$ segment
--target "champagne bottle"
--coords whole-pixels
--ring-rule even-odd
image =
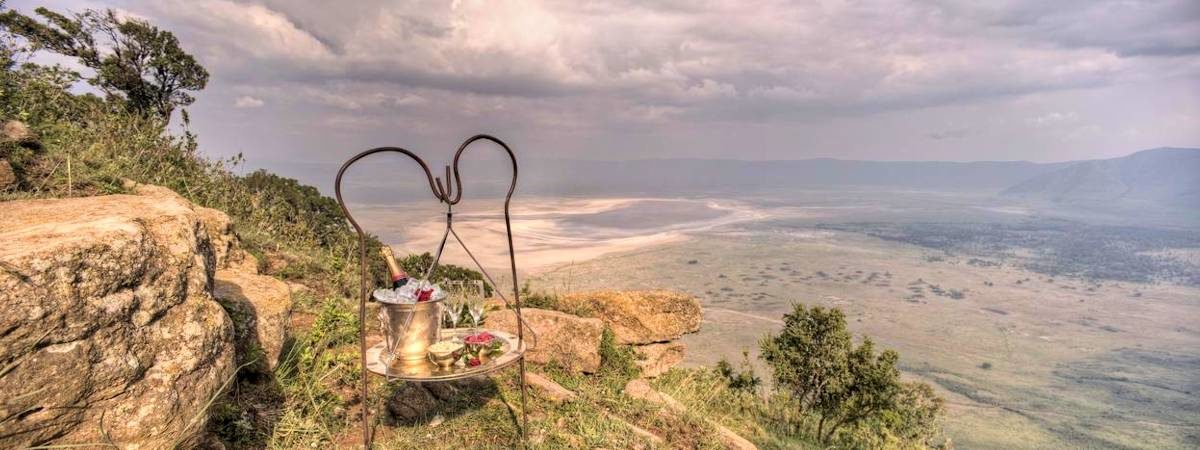
[[[389,246],[383,245],[380,251],[388,267],[393,289],[403,286],[409,281],[409,277],[400,267],[396,261],[393,251]]]

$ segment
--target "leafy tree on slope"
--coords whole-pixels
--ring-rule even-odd
[[[68,16],[40,6],[35,12],[44,22],[12,10],[0,13],[0,28],[10,35],[22,38],[35,50],[43,50],[75,58],[82,65],[94,71],[88,82],[106,94],[109,99],[120,99],[129,110],[168,119],[176,107],[189,105],[195,100],[189,92],[203,90],[210,75],[192,56],[180,48],[178,40],[171,32],[160,29],[143,20],[120,17],[112,10],[100,11],[90,10]]]

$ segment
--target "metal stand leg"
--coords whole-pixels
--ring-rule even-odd
[[[475,141],[486,140],[498,145],[509,155],[512,165],[512,180],[505,198],[504,216],[512,279],[517,327],[518,346],[523,345],[525,324],[521,315],[521,304],[512,234],[509,205],[515,189],[518,175],[518,165],[513,151],[502,141],[489,135],[476,135],[463,142],[454,155],[453,166],[446,166],[444,184],[441,178],[434,177],[427,164],[412,152],[398,147],[381,147],[362,152],[347,160],[338,171],[335,180],[335,195],[343,213],[357,233],[359,241],[360,270],[359,327],[359,346],[362,375],[361,391],[362,399],[363,450],[370,449],[372,436],[370,424],[366,337],[365,332],[366,303],[368,299],[368,280],[365,241],[366,234],[351,214],[342,196],[342,178],[350,166],[365,157],[376,153],[391,152],[404,154],[419,164],[423,170],[435,199],[447,205],[447,228],[438,250],[438,254],[424,276],[429,279],[439,261],[448,236],[452,234],[492,284],[498,286],[454,231],[451,225],[452,217],[452,207],[462,199],[462,184],[459,172],[459,159],[466,148]],[[524,447],[528,448],[528,412],[525,359],[523,354],[518,361],[521,393],[522,422],[520,426],[521,439]],[[535,345],[538,337],[533,333]],[[507,305],[508,300],[500,295]]]

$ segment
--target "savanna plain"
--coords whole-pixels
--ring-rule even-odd
[[[1200,445],[1200,329],[1200,236],[1194,211],[1097,210],[978,194],[869,190],[777,192],[716,198],[531,198],[514,204],[513,225],[523,280],[535,290],[562,294],[580,290],[665,288],[689,292],[702,300],[705,321],[700,332],[686,337],[688,365],[710,365],[723,358],[738,362],[746,358],[765,379],[770,373],[757,359],[758,339],[779,329],[782,316],[794,302],[842,308],[855,334],[872,336],[879,345],[900,351],[904,376],[932,383],[947,401],[946,434],[963,448],[1194,448]],[[408,210],[402,223],[390,208],[377,208],[367,215],[383,239],[411,251],[428,251],[441,237],[412,217],[427,215],[432,224],[445,212]],[[499,201],[478,201],[456,211],[455,225],[467,243],[503,242]],[[472,248],[485,265],[503,266],[504,249],[495,245]],[[466,254],[450,252],[447,261],[469,263]]]

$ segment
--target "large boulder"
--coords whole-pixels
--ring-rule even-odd
[[[229,317],[210,294],[213,272],[213,249],[204,225],[190,204],[177,196],[114,195],[101,197],[0,202],[0,354],[4,372],[0,379],[0,449],[53,444],[87,446],[110,442],[122,448],[149,448],[192,447],[207,419],[204,409],[234,372],[233,328]]]
[[[672,341],[687,333],[699,331],[701,319],[701,309],[698,300],[691,295],[667,290],[633,291],[616,291],[607,290],[569,294],[559,299],[560,307],[579,312],[584,315],[599,318],[612,329],[619,344],[645,344]]]
[[[221,303],[233,318],[240,364],[254,363],[248,366],[264,372],[274,369],[279,359],[286,337],[286,329],[289,322],[291,308],[290,289],[287,284],[273,277],[229,269],[223,269],[216,272],[213,294]]]
[[[527,360],[541,364],[553,363],[575,372],[594,373],[600,366],[599,346],[604,324],[600,320],[592,318],[583,318],[560,312],[533,308],[522,308],[522,316],[528,328],[524,338],[531,350],[526,355]],[[499,310],[490,312],[485,322],[486,327],[500,330],[516,334],[516,316],[513,310]],[[535,337],[528,330],[532,331]]]

